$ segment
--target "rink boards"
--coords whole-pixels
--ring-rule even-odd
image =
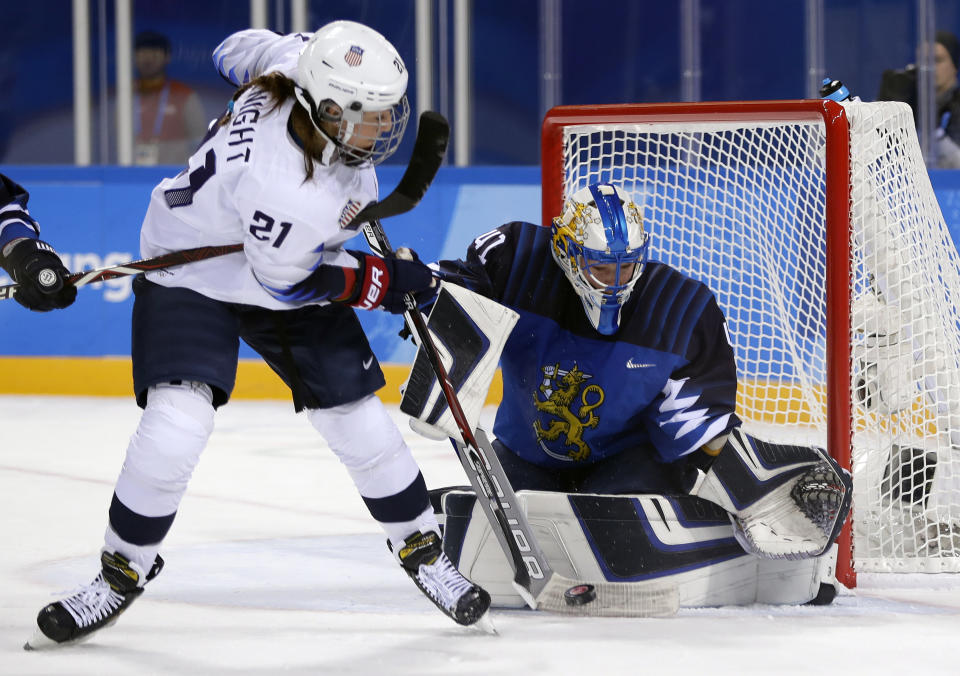
[[[122,278],[84,288],[73,306],[64,312],[29,313],[12,301],[0,302],[0,393],[26,393],[128,395],[130,386],[129,346],[130,342],[131,278]],[[139,227],[153,186],[165,176],[177,172],[172,168],[0,167],[1,171],[20,181],[31,193],[30,210],[40,222],[43,234],[58,248],[70,270],[91,269],[138,259]],[[461,257],[472,238],[508,220],[540,220],[540,173],[537,167],[443,168],[421,204],[412,212],[384,222],[393,246],[411,246],[426,260]],[[401,318],[383,313],[359,313],[373,348],[384,367],[388,383],[381,395],[395,402],[415,350],[412,343],[399,340]],[[287,398],[285,387],[243,344],[236,396],[244,398]],[[932,171],[932,183],[955,241],[960,237],[960,172]],[[403,166],[380,168],[382,194],[397,185]],[[795,387],[789,381],[741,383],[741,396],[754,396],[753,389]],[[791,410],[770,410],[772,423],[785,416],[801,424],[810,413],[799,405]],[[366,245],[359,239],[350,244],[361,249]],[[10,280],[0,271],[0,285]],[[498,400],[499,380],[492,389]]]

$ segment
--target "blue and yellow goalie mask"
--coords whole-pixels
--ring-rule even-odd
[[[619,329],[621,309],[628,299],[648,259],[649,237],[644,229],[641,211],[620,188],[610,184],[595,184],[577,191],[565,201],[561,215],[552,221],[552,254],[582,301],[588,320],[601,334],[612,335]]]

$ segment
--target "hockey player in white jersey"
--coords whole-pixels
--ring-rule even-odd
[[[394,153],[408,123],[407,70],[398,53],[382,35],[360,24],[338,20],[311,34],[280,36],[266,30],[246,30],[228,37],[213,53],[218,72],[239,88],[227,113],[213,125],[184,171],[154,188],[141,233],[141,254],[146,257],[200,245],[243,243],[243,252],[146,275],[135,280],[132,352],[135,396],[144,413],[130,442],[110,506],[99,576],[77,593],[43,608],[38,617],[39,631],[27,648],[77,641],[114,622],[164,566],[158,549],[172,524],[189,479],[212,430],[215,409],[227,402],[234,385],[240,337],[256,350],[290,388],[296,411],[303,411],[343,462],[372,516],[382,525],[397,561],[429,599],[461,625],[477,622],[490,604],[485,591],[461,577],[441,550],[439,530],[419,468],[375,392],[385,382],[353,307],[403,312],[402,294],[429,290],[435,281],[429,269],[416,260],[384,259],[343,248],[356,231],[342,228],[365,205],[378,197],[374,166]]]

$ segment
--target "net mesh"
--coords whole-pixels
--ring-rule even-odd
[[[864,572],[932,572],[960,570],[960,326],[956,303],[960,288],[960,262],[929,183],[909,107],[895,103],[844,103],[850,125],[851,209],[851,321],[849,334],[833,337],[850,343],[852,375],[849,392],[826,392],[826,140],[824,120],[740,121],[642,121],[574,125],[563,127],[563,195],[603,180],[620,184],[641,207],[651,239],[651,258],[670,264],[708,285],[724,310],[737,361],[739,380],[737,410],[748,432],[777,443],[827,444],[826,397],[838,396],[849,402],[854,482],[854,569]]]

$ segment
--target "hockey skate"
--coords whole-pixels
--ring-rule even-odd
[[[442,551],[440,535],[432,531],[422,533],[418,531],[406,538],[401,547],[395,553],[401,565],[418,587],[437,607],[456,622],[462,625],[473,625],[485,615],[491,603],[490,595],[483,589],[464,578]]]
[[[154,564],[146,574],[137,566],[118,553],[111,553],[104,551],[101,556],[102,570],[95,579],[70,596],[46,606],[41,610],[37,618],[38,631],[23,647],[27,650],[41,649],[76,643],[87,639],[95,632],[114,623],[119,616],[143,591],[143,585],[158,575],[163,566],[163,559],[157,554]]]

